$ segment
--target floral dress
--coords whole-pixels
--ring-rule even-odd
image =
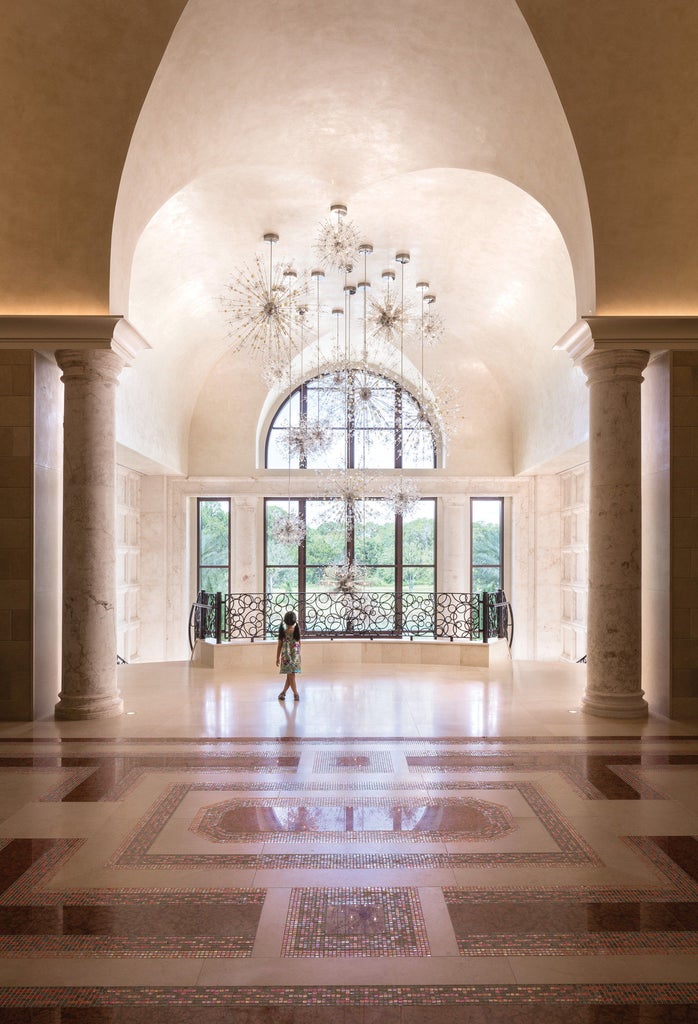
[[[301,673],[301,664],[300,641],[294,640],[294,636],[295,626],[291,626],[286,630],[282,640],[282,644],[279,663],[279,673],[285,675],[292,673],[298,674]]]

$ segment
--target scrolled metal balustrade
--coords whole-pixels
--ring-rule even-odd
[[[490,639],[506,638],[510,648],[513,640],[513,613],[504,591],[491,593],[415,592],[402,593],[369,591],[346,593],[310,592],[303,595],[296,593],[249,593],[211,594],[201,591],[191,609],[189,624],[189,639],[192,650],[197,639],[213,639],[218,643],[244,639],[252,641],[276,638],[279,625],[289,608],[297,612],[301,629],[305,638],[407,638],[427,638],[486,642]]]

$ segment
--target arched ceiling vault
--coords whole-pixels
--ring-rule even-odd
[[[0,75],[6,143],[0,154],[0,211],[4,228],[0,242],[0,314],[106,313],[109,307],[109,261],[116,194],[134,127],[155,71],[186,0],[106,0],[96,5],[78,0],[37,0],[30,4],[5,4],[0,42]],[[595,246],[597,313],[696,314],[698,186],[695,99],[698,92],[698,5],[680,0],[613,0],[517,0],[547,64],[573,134],[589,199]],[[377,16],[388,21],[384,7]]]
[[[112,0],[86,5],[80,0],[39,0],[5,10],[0,48],[7,144],[0,155],[0,314],[113,313],[129,315],[154,346],[125,377],[120,417],[155,460],[186,472],[187,435],[196,391],[225,347],[214,304],[220,273],[253,252],[264,229],[295,240],[332,201],[342,200],[391,248],[409,248],[433,278],[450,325],[444,363],[484,380],[515,418],[526,418],[529,437],[518,435],[513,467],[526,467],[541,451],[535,440],[559,429],[559,412],[548,396],[574,397],[576,385],[549,346],[579,313],[695,314],[698,261],[698,139],[694,111],[698,85],[698,6],[678,0],[564,0],[404,0],[377,8],[366,0],[348,7],[333,0],[262,0],[255,4],[221,0]],[[147,409],[160,419],[159,429],[130,416]]]
[[[595,250],[597,313],[607,315],[695,315],[698,311],[698,123],[695,112],[698,95],[698,5],[690,0],[563,0],[517,0],[549,69],[572,131],[583,170],[591,212]]]
[[[3,142],[0,153],[0,314],[99,314],[108,312],[111,239],[115,205],[122,171],[138,115],[168,41],[187,0],[105,0],[96,4],[79,0],[34,0],[30,3],[3,3],[0,37],[0,89],[3,111]]]

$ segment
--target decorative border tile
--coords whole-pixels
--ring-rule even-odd
[[[597,934],[582,935],[574,933],[536,934],[529,933],[518,935],[476,934],[456,938],[461,956],[568,956],[667,955],[698,955],[698,931],[617,932],[605,931]]]
[[[688,1015],[698,1008],[698,984],[681,983],[553,984],[502,984],[421,985],[357,985],[311,986],[300,985],[208,987],[202,986],[69,986],[0,988],[0,1006],[9,1007],[202,1006],[342,1006],[346,1007],[383,1006],[516,1006],[519,1019],[530,1005],[539,1014],[538,1006],[626,1006],[638,1007],[659,1005],[685,1007]]]
[[[282,956],[322,958],[339,957],[429,957],[430,951],[418,893],[414,888],[381,888],[377,887],[351,888],[292,889],[282,946]]]
[[[91,957],[153,959],[163,957],[179,959],[238,958],[251,957],[255,937],[231,936],[224,937],[204,935],[196,936],[174,935],[166,937],[149,935],[145,936],[21,935],[2,935],[0,939],[0,957],[7,958],[40,959],[44,958],[69,957],[80,958]]]

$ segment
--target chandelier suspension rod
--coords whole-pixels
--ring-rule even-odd
[[[426,290],[429,286],[428,282],[422,281],[417,283],[417,288],[421,290],[420,325],[420,354],[421,358],[420,373],[420,411],[424,409],[424,307]]]
[[[402,479],[403,473],[403,462],[404,446],[403,442],[404,420],[404,323],[405,317],[404,294],[404,269],[410,258],[409,252],[398,252],[395,257],[397,262],[401,264],[400,333],[400,380],[399,384],[400,404],[400,479]]]

